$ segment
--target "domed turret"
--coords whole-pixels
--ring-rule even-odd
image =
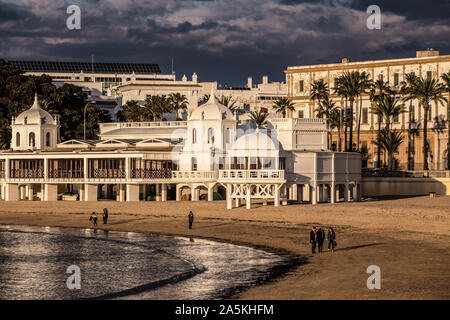
[[[192,112],[189,120],[217,120],[234,119],[233,115],[229,108],[224,105],[219,103],[216,99],[213,90],[211,90],[210,98],[206,103],[197,108]]]
[[[11,126],[12,130],[11,148],[16,151],[24,150],[41,150],[52,149],[56,147],[59,137],[59,127],[58,120],[54,118],[46,111],[40,107],[37,94],[35,94],[34,102],[31,108],[21,113],[17,118],[13,118]]]

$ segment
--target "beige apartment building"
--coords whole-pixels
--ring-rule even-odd
[[[450,55],[440,55],[438,50],[428,49],[424,51],[416,51],[416,57],[411,58],[350,62],[346,57],[339,63],[288,67],[285,71],[289,97],[295,105],[295,110],[288,115],[294,118],[316,118],[317,101],[310,100],[311,83],[322,78],[331,88],[335,88],[335,79],[346,71],[356,71],[368,73],[373,81],[380,79],[387,81],[397,93],[401,83],[405,78],[406,74],[413,72],[418,76],[439,79],[442,74],[450,71]],[[416,100],[411,103],[407,102],[405,106],[408,111],[394,120],[393,128],[402,130],[404,137],[404,141],[395,157],[399,162],[399,169],[408,169],[408,137],[409,119],[411,115],[411,128],[415,129],[411,139],[413,154],[413,166],[409,168],[419,170],[423,168],[423,111]],[[446,122],[447,118],[447,105],[433,103],[428,120],[428,136],[430,148],[429,166],[431,170],[441,170],[446,169],[448,130]],[[360,149],[367,150],[363,156],[363,165],[373,167],[377,153],[375,145],[372,143],[376,138],[378,124],[377,117],[371,113],[369,95],[365,93],[362,97]],[[343,98],[333,94],[333,89],[330,98],[339,106],[344,107],[345,103]],[[356,99],[354,106],[354,128],[359,115],[360,100]],[[333,141],[337,141],[338,137],[337,132],[333,132]],[[356,143],[356,129],[354,129],[353,141]],[[382,153],[381,162],[386,157]]]

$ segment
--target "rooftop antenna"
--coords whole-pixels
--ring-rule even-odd
[[[91,54],[91,67],[92,75],[94,72],[94,56],[95,55]]]
[[[171,61],[171,74],[174,75],[174,59],[172,56]]]

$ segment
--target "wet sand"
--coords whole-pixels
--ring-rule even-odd
[[[202,201],[196,202],[184,201],[124,203],[107,201],[93,202],[40,202],[36,201],[0,202],[0,224],[11,224],[53,226],[90,227],[89,218],[91,211],[101,212],[104,207],[109,208],[110,218],[108,225],[104,226],[99,218],[99,228],[114,230],[169,234],[202,237],[266,248],[267,250],[290,256],[303,262],[281,276],[234,294],[232,298],[241,299],[450,299],[450,197],[416,197],[391,200],[370,199],[357,203],[322,204],[314,206],[307,204],[282,206],[277,208],[255,204],[253,210],[247,210],[243,207],[227,211],[225,201],[206,202]],[[325,227],[333,226],[337,234],[338,249],[333,253],[328,252],[312,255],[309,243],[309,230],[312,225]],[[381,267],[381,290],[367,290],[366,281],[369,276],[365,271],[370,264]],[[194,229],[188,230],[187,213],[192,209],[195,216]]]

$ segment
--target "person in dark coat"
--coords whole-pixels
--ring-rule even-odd
[[[322,228],[319,227],[318,231],[317,229],[317,237],[318,251],[320,254],[323,250],[323,243],[325,239],[325,233]]]
[[[328,250],[329,252],[331,247],[331,251],[334,252],[334,249],[336,245],[336,236],[335,232],[332,227],[329,227],[327,235],[328,245]]]
[[[107,224],[108,216],[108,212],[107,208],[104,208],[103,211],[103,223],[106,224]]]
[[[311,231],[310,232],[310,242],[312,246],[312,253],[315,254],[315,250],[317,241],[317,236],[316,227],[312,227]]]
[[[93,211],[89,220],[93,223],[93,226],[97,226],[97,218],[98,220],[96,213],[94,212]]]
[[[192,211],[190,211],[188,215],[189,227],[189,229],[192,229],[192,225],[194,220],[194,216]]]

